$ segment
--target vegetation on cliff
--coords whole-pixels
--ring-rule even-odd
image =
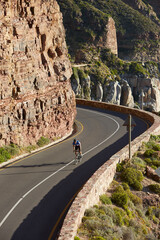
[[[135,0],[88,0],[58,0],[63,17],[63,20],[66,31],[66,40],[69,52],[70,59],[73,65],[77,64],[79,69],[77,71],[73,69],[72,81],[76,86],[73,87],[76,97],[99,100],[97,92],[97,84],[102,87],[101,95],[103,95],[102,101],[107,101],[107,88],[111,81],[118,81],[120,86],[122,85],[120,81],[125,79],[126,80],[134,75],[136,79],[159,78],[160,74],[160,68],[159,64],[160,56],[160,16],[156,10],[160,8],[160,4],[155,0],[154,1],[142,0],[137,1]],[[117,39],[110,39],[110,42],[114,42],[113,49],[108,49],[109,46],[107,42],[107,31],[112,31],[114,26],[107,30],[106,26],[109,22],[110,17],[114,19],[117,35]],[[137,96],[132,93],[135,105],[140,101],[138,91]],[[112,50],[115,54],[115,42],[118,42],[118,56],[112,53]],[[87,77],[83,78],[79,74],[80,70]],[[146,104],[146,108],[149,109],[151,104],[150,102]],[[86,64],[84,66],[79,67],[79,64]]]
[[[146,169],[148,165],[154,169],[159,166],[160,158],[158,155],[160,146],[160,136],[151,136],[149,143],[143,143],[142,147],[134,156],[131,161],[125,161],[117,165],[117,172],[114,179],[107,192],[100,196],[100,200],[98,204],[86,210],[81,225],[78,230],[76,239],[79,240],[89,239],[100,240],[120,240],[145,239],[156,240],[160,239],[160,232],[159,228],[160,220],[160,184],[149,177],[146,173]],[[150,157],[147,159],[145,154],[147,150],[151,152]]]
[[[74,57],[76,51],[87,43],[95,45],[102,35],[105,27],[108,21],[108,17],[111,16],[114,20],[116,25],[119,51],[120,56],[127,57],[130,55],[134,56],[138,51],[148,53],[152,48],[152,54],[155,54],[154,50],[159,48],[160,17],[156,11],[157,7],[156,6],[155,0],[153,1],[139,0],[141,1],[113,0],[107,0],[109,1],[101,0],[87,0],[58,0],[61,10],[63,14],[64,21],[64,25],[66,29],[67,45],[68,43],[70,54]],[[159,6],[158,2],[157,6]]]

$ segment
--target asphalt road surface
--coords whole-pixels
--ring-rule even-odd
[[[90,176],[108,159],[115,153],[128,143],[128,134],[125,127],[122,126],[127,116],[122,114],[104,110],[97,110],[78,107],[77,122],[78,130],[76,134],[82,145],[83,157],[81,163],[75,165],[72,147],[73,136],[64,141],[38,153],[34,154],[11,165],[4,169],[0,169],[0,240],[45,240],[56,239],[56,234],[64,216],[63,214],[67,208],[66,206],[70,204],[74,196],[85,183]],[[144,121],[134,117],[134,119],[137,125],[132,132],[132,138],[134,138],[146,130],[148,126]]]

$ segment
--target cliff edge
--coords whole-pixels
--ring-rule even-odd
[[[75,97],[70,84],[70,79],[72,72],[65,41],[65,33],[62,21],[62,15],[56,0],[45,1],[13,0],[6,1],[2,0],[0,6],[0,145],[14,143],[22,146],[35,143],[41,136],[46,136],[50,138],[61,137],[70,132],[72,128],[76,112],[75,103]]]

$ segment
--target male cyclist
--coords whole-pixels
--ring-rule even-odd
[[[73,152],[75,152],[75,156],[77,157],[78,153],[81,155],[82,155],[81,150],[81,145],[80,141],[79,141],[75,139],[74,139],[72,144],[73,146]]]

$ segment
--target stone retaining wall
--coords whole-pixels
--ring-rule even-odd
[[[82,189],[78,194],[68,212],[64,221],[58,240],[73,240],[75,235],[76,235],[77,229],[80,223],[86,209],[96,204],[99,200],[99,196],[105,192],[112,181],[114,177],[116,170],[116,164],[122,161],[129,156],[128,148],[129,149],[128,145],[122,149],[111,157],[108,161],[99,168],[86,183]],[[77,104],[110,110],[119,112],[126,113],[139,117],[152,123],[152,126],[148,130],[132,141],[132,154],[134,154],[140,146],[141,146],[142,142],[147,142],[149,139],[151,134],[160,134],[160,117],[157,116],[151,113],[139,110],[117,105],[85,100],[77,99]]]

